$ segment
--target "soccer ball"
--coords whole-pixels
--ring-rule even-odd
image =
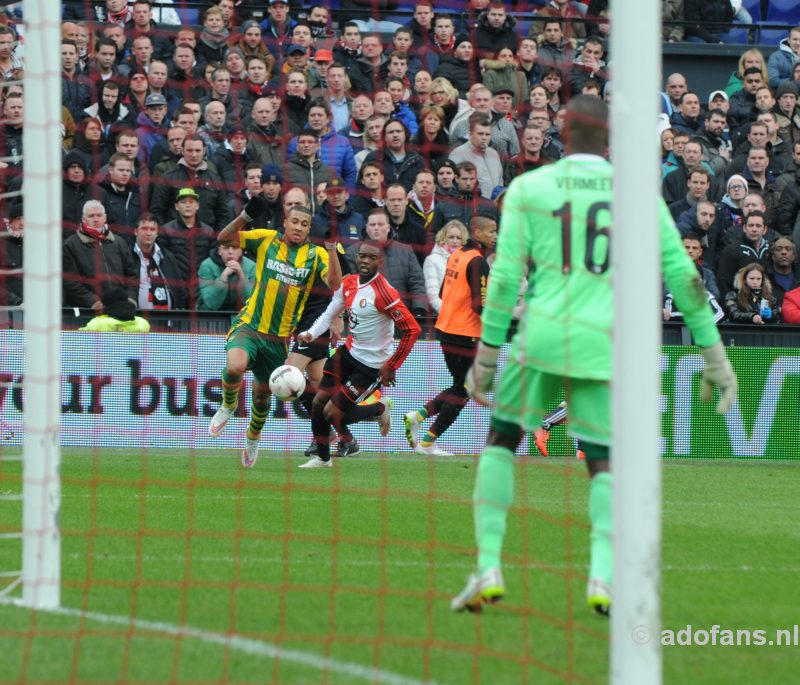
[[[291,365],[283,365],[276,368],[271,375],[269,379],[269,384],[270,390],[278,399],[286,401],[292,401],[298,399],[304,392],[306,385],[306,381],[303,372]]]

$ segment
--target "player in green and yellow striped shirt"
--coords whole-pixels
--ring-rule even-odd
[[[209,425],[209,435],[218,437],[238,406],[238,395],[243,375],[249,368],[254,374],[250,423],[241,462],[246,467],[253,466],[257,457],[259,436],[267,417],[270,395],[268,380],[273,370],[286,362],[288,340],[295,328],[311,289],[321,280],[331,289],[337,289],[341,281],[341,270],[336,253],[336,236],[330,236],[326,241],[324,250],[308,241],[312,215],[307,207],[293,206],[286,215],[282,233],[269,229],[242,230],[251,219],[263,211],[263,197],[256,196],[250,200],[242,213],[223,229],[218,237],[219,243],[236,243],[256,257],[256,282],[253,292],[231,327],[226,341],[227,363],[222,375],[223,402]]]

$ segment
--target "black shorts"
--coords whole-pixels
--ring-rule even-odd
[[[303,343],[295,337],[291,352],[310,358],[312,362],[329,358],[329,345],[330,339],[328,335],[324,335],[311,342]]]
[[[348,411],[348,405],[357,404],[371,395],[380,385],[380,370],[365,365],[354,358],[346,347],[342,345],[337,348],[335,352],[326,362],[320,386],[320,390],[330,393],[332,402],[343,411]]]

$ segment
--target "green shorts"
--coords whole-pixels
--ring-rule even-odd
[[[258,332],[245,324],[231,329],[227,336],[225,348],[226,351],[237,348],[245,350],[248,355],[248,369],[252,371],[256,381],[260,383],[268,383],[271,373],[279,366],[284,364],[287,356],[288,348],[287,342],[270,337]]]
[[[521,427],[525,431],[532,432],[540,428],[543,416],[555,406],[559,391],[564,387],[568,408],[567,430],[569,434],[582,441],[607,446],[611,444],[611,418],[610,385],[608,381],[567,378],[550,374],[508,361],[502,372],[495,394],[492,418]]]

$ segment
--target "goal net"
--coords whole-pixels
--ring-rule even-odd
[[[298,471],[312,436],[303,404],[272,400],[254,469],[241,469],[239,458],[250,417],[251,374],[240,391],[239,408],[221,437],[208,438],[208,424],[224,397],[220,373],[225,363],[225,333],[232,319],[199,310],[148,312],[152,333],[97,333],[76,329],[95,313],[62,311],[62,181],[69,181],[69,167],[62,160],[64,60],[55,47],[63,44],[59,7],[43,0],[26,0],[25,29],[25,300],[23,317],[9,304],[7,326],[0,331],[0,629],[5,645],[0,682],[385,683],[391,685],[608,681],[609,625],[586,609],[586,562],[588,557],[586,468],[562,425],[553,426],[546,461],[528,435],[518,450],[515,491],[502,560],[508,596],[481,616],[455,614],[448,607],[474,566],[473,491],[478,457],[489,431],[489,411],[471,402],[436,444],[454,456],[434,457],[412,451],[403,433],[403,417],[453,382],[439,345],[425,330],[398,373],[396,387],[384,388],[395,422],[388,437],[382,439],[374,421],[352,426],[362,453],[334,460],[334,469]],[[179,59],[178,29],[192,26],[200,46],[219,48],[213,29],[202,33],[199,24],[209,19],[197,3],[165,3],[151,45],[164,50],[170,85],[185,101],[201,100],[205,117],[214,117],[213,104],[181,87],[171,69]],[[163,107],[176,122],[181,110],[157,86],[159,68],[138,68],[135,40],[142,32],[122,21],[130,42],[125,87],[139,114]],[[85,5],[76,20],[76,55],[81,56],[81,30],[96,40],[95,58],[122,19],[135,23],[134,11],[146,3]],[[388,44],[399,26],[410,20],[415,7],[399,7],[397,17],[380,7],[357,20],[368,49],[375,32]],[[244,175],[223,180],[227,202],[239,212],[247,198]],[[318,48],[348,55],[330,21]],[[157,206],[162,177],[151,170],[149,200]],[[260,25],[276,12],[252,7],[252,21]],[[330,188],[309,188],[319,204],[330,201]],[[219,74],[200,70],[206,94]],[[201,284],[196,270],[184,284],[195,295]],[[221,142],[222,151],[235,146],[232,124]],[[280,45],[281,57],[299,54],[295,42]],[[237,69],[226,48],[219,72]],[[132,124],[142,145],[150,125]],[[273,171],[257,173],[259,187]],[[177,186],[167,205],[179,205]],[[531,17],[516,13],[527,31]],[[88,193],[102,184],[92,175]],[[165,156],[170,154],[168,133],[164,133]],[[288,5],[310,15],[312,7]]]

